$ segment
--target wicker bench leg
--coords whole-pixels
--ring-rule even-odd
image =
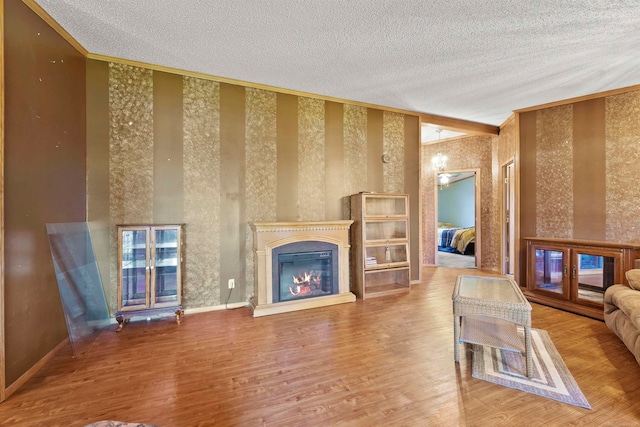
[[[455,362],[459,362],[459,350],[460,328],[460,316],[454,316],[454,358]]]
[[[532,348],[531,341],[531,334],[529,326],[525,326],[524,329],[525,346],[526,370],[526,374],[528,378],[532,378],[533,376]]]

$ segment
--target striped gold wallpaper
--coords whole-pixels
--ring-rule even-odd
[[[249,226],[252,221],[292,221],[348,219],[350,214],[348,195],[362,191],[410,193],[413,213],[411,229],[414,239],[411,255],[415,262],[411,278],[419,279],[418,208],[419,190],[419,118],[393,112],[252,88],[108,62],[108,73],[90,71],[100,68],[99,61],[89,60],[87,83],[89,88],[108,84],[109,96],[88,99],[88,116],[103,109],[109,112],[109,133],[107,138],[89,135],[91,147],[108,146],[108,158],[90,158],[89,183],[100,178],[91,171],[109,170],[109,194],[89,194],[90,206],[109,205],[109,232],[111,237],[109,258],[100,262],[108,264],[108,300],[112,312],[116,308],[115,225],[123,223],[186,223],[186,239],[184,305],[188,308],[215,306],[229,302],[246,301],[253,293],[252,235]],[[225,285],[231,277],[237,281],[231,294]],[[388,154],[389,163],[382,163],[382,154]]]
[[[544,108],[520,114],[521,194],[521,237],[544,237],[578,239],[624,243],[640,241],[640,211],[637,207],[640,191],[635,183],[638,170],[635,160],[640,158],[640,91],[631,91],[554,107]],[[525,262],[523,253],[520,262]]]
[[[185,287],[183,294],[186,301],[198,299],[205,305],[219,305],[220,295],[215,288],[215,284],[219,283],[219,269],[212,269],[208,266],[219,265],[220,259],[220,243],[218,238],[213,239],[209,236],[220,236],[220,173],[220,113],[219,109],[220,95],[220,87],[218,83],[195,78],[185,77],[183,83],[183,160],[184,180],[183,197],[184,223],[188,224],[188,232],[186,236],[185,256],[188,264],[184,279],[191,286]]]

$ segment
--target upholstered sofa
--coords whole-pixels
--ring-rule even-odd
[[[640,365],[640,268],[627,271],[626,275],[629,285],[615,284],[606,289],[604,299],[604,319],[607,327],[616,334],[634,355]]]

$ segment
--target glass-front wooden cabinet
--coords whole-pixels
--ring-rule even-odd
[[[360,193],[351,196],[351,219],[355,220],[351,228],[352,236],[352,270],[353,274],[352,291],[358,296],[363,299],[370,297],[406,292],[410,291],[410,277],[408,195],[394,194]]]
[[[604,293],[609,286],[616,283],[626,283],[625,272],[633,267],[640,253],[640,245],[561,239],[526,238],[527,252],[526,296],[532,301],[603,320],[603,303]]]
[[[118,304],[116,319],[119,325],[117,331],[120,331],[132,316],[157,314],[167,311],[174,311],[179,324],[184,313],[181,306],[183,263],[183,225],[119,225],[118,230]]]
[[[531,282],[530,290],[536,292],[558,298],[568,299],[570,294],[567,279],[567,262],[569,258],[569,251],[565,248],[543,243],[532,247],[532,259],[530,260],[533,279]]]

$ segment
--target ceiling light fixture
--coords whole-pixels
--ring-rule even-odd
[[[447,156],[445,155],[440,152],[438,152],[432,159],[432,165],[434,169],[435,170],[440,172],[444,170],[445,170],[447,161]],[[442,129],[436,129],[435,132],[438,133],[438,142],[440,142],[440,135],[442,131]]]

